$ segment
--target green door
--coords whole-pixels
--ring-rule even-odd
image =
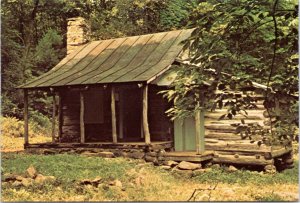
[[[195,141],[195,122],[194,117],[190,117],[183,120],[178,120],[178,119],[174,121],[174,137],[175,151],[194,151],[196,150]]]

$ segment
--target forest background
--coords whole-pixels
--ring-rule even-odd
[[[185,1],[177,0],[78,0],[71,1],[67,0],[3,0],[1,3],[1,28],[2,32],[1,37],[1,60],[2,64],[1,73],[2,78],[1,83],[2,116],[12,118],[22,119],[23,113],[23,95],[21,90],[17,90],[16,87],[48,71],[58,63],[66,54],[66,45],[67,19],[69,18],[81,16],[85,18],[91,26],[91,31],[90,40],[106,39],[166,31],[183,28],[188,25],[188,20],[189,12],[195,8],[198,4],[198,0],[189,0]],[[39,92],[37,91],[29,96],[36,99],[29,99],[30,103],[30,119],[32,124],[38,128],[42,126],[47,129],[51,128],[51,123],[49,119],[51,115],[51,101],[46,92]],[[22,136],[21,132],[17,133]],[[18,125],[20,129],[22,125]]]

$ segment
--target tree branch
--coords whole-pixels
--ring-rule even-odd
[[[268,77],[267,84],[267,88],[266,93],[265,100],[268,100],[268,90],[270,83],[271,78],[273,74],[275,64],[276,56],[277,45],[278,33],[277,23],[275,13],[276,15],[276,8],[279,0],[275,0],[273,7],[272,17],[274,24],[274,32],[275,38],[273,48],[273,55],[271,65],[271,69]],[[273,137],[272,122],[272,117],[271,117],[269,108],[267,108],[267,110],[270,120],[270,128],[271,134]]]

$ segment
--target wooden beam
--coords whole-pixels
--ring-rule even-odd
[[[142,111],[143,115],[142,114],[143,122],[143,130],[145,139],[145,143],[148,144],[150,144],[151,143],[150,136],[149,128],[148,123],[148,85],[145,85],[143,88],[143,113]]]
[[[28,133],[29,129],[28,131],[29,128],[28,127],[28,90],[26,89],[24,89],[24,144],[25,146],[29,144]]]
[[[80,142],[83,143],[85,142],[85,134],[84,119],[84,97],[83,92],[80,92]]]
[[[53,102],[52,117],[52,143],[55,143],[55,130],[56,124],[55,126],[56,122],[56,97],[55,92],[52,97],[53,98]]]
[[[251,156],[247,156],[239,155],[238,158],[234,157],[234,155],[222,155],[215,152],[215,155],[213,159],[213,163],[219,163],[234,164],[238,164],[257,165],[267,165],[275,163],[273,159],[267,160],[264,157],[260,157],[258,160],[257,158],[255,154],[254,154]]]
[[[111,87],[111,108],[112,124],[112,133],[113,143],[117,143],[117,134],[116,119],[116,114],[115,99],[115,88],[113,87]]]
[[[204,152],[205,150],[205,142],[204,138],[205,136],[204,119],[204,110],[205,109],[201,108],[197,110],[195,114],[195,125],[196,149],[197,154],[200,154]]]

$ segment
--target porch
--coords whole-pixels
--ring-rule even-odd
[[[99,149],[143,149],[149,147],[147,148],[164,149],[171,149],[173,145],[173,141],[153,141],[155,142],[151,142],[151,144],[147,144],[144,142],[116,142],[118,143],[110,142],[95,142],[75,143],[55,143],[51,142],[45,143],[40,143],[28,144],[26,145],[26,149],[40,148],[40,149],[45,148],[49,149],[49,148],[53,149],[68,148],[72,149],[77,148],[83,148],[88,150],[92,148]]]

